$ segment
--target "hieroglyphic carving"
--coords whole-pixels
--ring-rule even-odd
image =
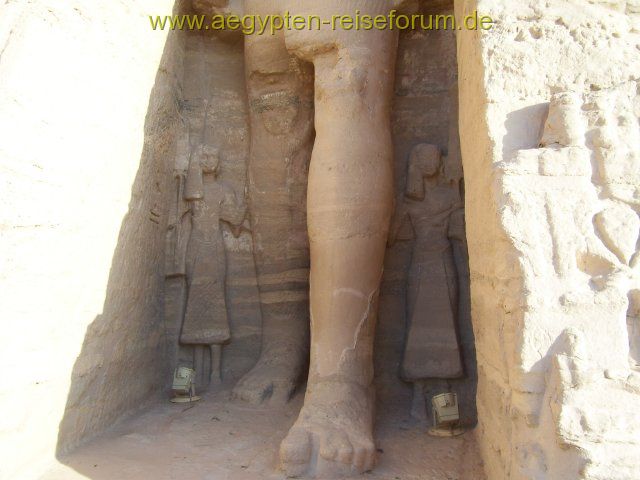
[[[634,99],[637,95],[637,84],[632,82],[609,89],[596,91],[583,95],[572,92],[560,92],[552,96],[539,150],[542,173],[548,175],[561,173],[565,164],[576,174],[576,161],[582,160],[582,175],[591,175],[592,191],[599,198],[591,200],[594,212],[590,222],[586,224],[585,235],[589,240],[585,246],[579,249],[579,268],[591,277],[591,285],[597,293],[603,293],[612,298],[626,296],[628,303],[627,315],[629,352],[632,366],[637,367],[640,362],[638,347],[638,292],[640,288],[640,256],[637,251],[640,234],[640,204],[637,185],[640,178],[640,159],[637,148],[640,142],[637,126],[637,115],[633,109]],[[572,252],[563,252],[563,257],[572,258]]]
[[[637,83],[629,82],[606,89],[594,89],[585,93],[573,91],[552,94],[539,148],[518,149],[512,157],[498,164],[496,170],[502,175],[496,184],[502,225],[519,255],[518,264],[524,270],[522,291],[510,288],[501,302],[511,312],[520,310],[523,327],[515,334],[519,367],[510,371],[510,380],[537,395],[536,401],[518,401],[511,404],[512,418],[524,418],[532,433],[525,445],[524,465],[549,477],[596,478],[600,473],[620,469],[637,470],[637,453],[631,446],[640,431],[637,413],[639,376],[634,351],[637,340],[635,292],[640,288],[639,220],[640,138],[637,114]],[[615,460],[603,459],[603,445],[625,445]],[[504,263],[500,274],[516,278]]]
[[[597,168],[594,179],[603,187],[600,193],[601,209],[593,218],[594,232],[612,255],[604,261],[610,261],[610,272],[597,282],[602,289],[613,287],[626,293],[628,303],[627,314],[627,328],[630,364],[635,370],[640,369],[640,186],[640,131],[638,127],[639,82],[626,83],[614,88],[591,92],[570,110],[585,114],[588,129],[587,144],[592,149]],[[552,98],[549,112],[569,110],[559,101],[569,94],[560,94]]]

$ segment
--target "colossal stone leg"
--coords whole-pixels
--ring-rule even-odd
[[[253,403],[259,403],[270,397],[272,403],[282,403],[289,399],[303,374],[308,361],[308,303],[309,249],[306,231],[306,188],[309,162],[313,143],[313,73],[312,66],[291,55],[285,48],[284,36],[282,32],[273,36],[269,34],[248,36],[245,40],[246,70],[250,107],[251,141],[249,176],[249,203],[263,323],[263,335],[261,356],[257,364],[235,387],[234,396]],[[266,15],[279,12],[270,8],[269,1],[245,1],[246,13]]]
[[[281,445],[280,456],[282,467],[290,477],[308,474],[326,478],[370,470],[376,461],[373,434],[374,405],[372,353],[378,295],[393,200],[392,149],[390,126],[390,102],[397,40],[393,31],[359,31],[287,32],[287,46],[298,55],[313,61],[315,68],[316,139],[310,167],[308,190],[308,224],[311,252],[310,304],[311,316],[311,362],[305,403],[297,421]],[[354,15],[356,5],[363,13],[386,13],[387,2],[373,0],[352,2],[334,1],[314,2],[313,8],[324,11],[325,16],[342,12]]]

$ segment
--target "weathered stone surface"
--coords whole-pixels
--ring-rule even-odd
[[[579,5],[569,1],[527,2],[509,5],[490,0],[456,2],[458,15],[478,9],[498,22],[491,32],[460,32],[457,53],[460,65],[462,148],[466,182],[467,219],[472,285],[472,308],[480,375],[478,391],[479,437],[489,478],[626,478],[635,478],[638,467],[637,415],[640,399],[630,388],[634,362],[629,363],[629,344],[638,345],[630,304],[638,277],[633,259],[638,249],[637,161],[638,143],[638,19],[630,2],[592,2]],[[580,348],[567,348],[567,329],[578,331]],[[624,372],[619,384],[604,377],[607,371]],[[621,399],[614,409],[601,407],[612,398]],[[618,422],[627,423],[628,431],[620,431]]]
[[[633,209],[622,204],[614,204],[605,208],[595,216],[594,221],[597,229],[597,233],[607,248],[616,255],[621,262],[629,264],[632,256],[636,253],[637,243],[640,231],[640,219],[637,214]]]
[[[147,15],[156,10],[172,11],[175,1],[88,2],[39,0],[28,2],[4,1],[0,7],[0,174],[2,196],[0,246],[2,253],[0,307],[3,323],[0,368],[4,379],[0,401],[0,478],[32,478],[58,454],[103,431],[124,415],[137,409],[164,387],[165,368],[162,309],[166,211],[164,195],[168,192],[177,130],[176,102],[180,95],[182,52],[181,35],[150,30]]]

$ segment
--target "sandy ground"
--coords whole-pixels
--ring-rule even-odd
[[[104,480],[234,480],[285,479],[284,475],[277,470],[277,452],[280,443],[295,420],[302,403],[302,395],[282,409],[264,408],[252,408],[229,400],[229,391],[207,395],[193,406],[177,405],[167,402],[155,405],[147,411],[120,424],[102,436],[65,457],[44,476],[41,480],[72,480],[81,479]],[[410,480],[484,480],[473,431],[457,438],[435,438],[427,436],[424,426],[416,426],[408,417],[404,419],[399,415],[380,413],[376,428],[379,456],[378,467],[358,479]]]

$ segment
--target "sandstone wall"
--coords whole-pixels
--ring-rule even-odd
[[[479,380],[478,394],[479,436],[489,478],[534,479],[550,478],[637,479],[640,430],[637,360],[630,349],[637,345],[638,214],[640,130],[638,125],[639,21],[637,2],[593,1],[504,2],[489,0],[455,2],[458,17],[477,9],[497,21],[494,29],[486,32],[460,31],[458,42],[462,145],[466,184],[467,219],[472,287],[472,311],[478,356]]]
[[[170,14],[175,0],[135,0],[127,2],[37,1],[6,1],[0,7],[0,176],[2,199],[0,227],[0,317],[2,321],[0,412],[0,478],[31,478],[58,454],[109,426],[118,418],[136,408],[162,387],[167,368],[159,368],[164,362],[162,308],[165,195],[168,180],[167,167],[175,157],[174,132],[181,85],[181,38],[150,30],[147,13]]]

